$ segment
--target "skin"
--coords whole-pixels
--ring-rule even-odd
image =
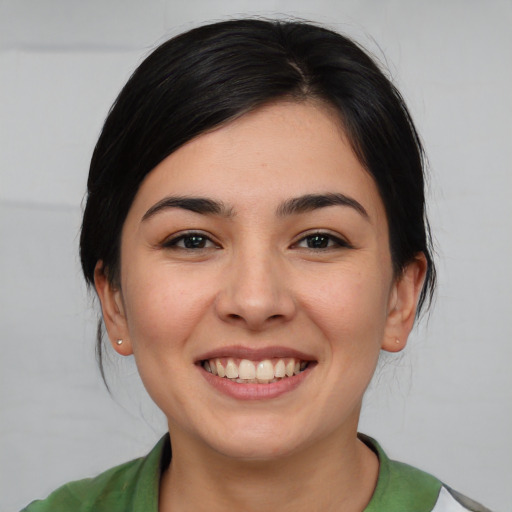
[[[362,398],[375,369],[380,350],[401,351],[413,325],[417,300],[427,267],[421,254],[398,276],[393,275],[385,210],[374,181],[357,159],[334,112],[315,102],[280,102],[256,110],[216,130],[195,138],[161,162],[144,180],[129,211],[122,231],[120,285],[109,283],[98,261],[95,277],[107,330],[115,349],[122,355],[133,354],[147,391],[167,417],[172,440],[173,458],[161,481],[160,510],[201,510],[207,502],[209,510],[336,510],[362,510],[370,500],[378,475],[378,459],[356,436]],[[272,399],[240,400],[220,392],[205,379],[196,360],[208,350],[234,346],[254,348],[278,347],[300,350],[316,362],[298,387]],[[360,204],[366,213],[348,205],[335,205],[284,215],[277,210],[286,201],[306,194],[340,193]],[[204,197],[220,202],[227,208],[223,214],[205,214],[170,207],[147,213],[167,196]],[[188,250],[179,236],[193,229],[204,247]],[[327,248],[310,247],[316,232]]]

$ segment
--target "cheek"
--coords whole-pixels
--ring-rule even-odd
[[[150,396],[169,418],[185,416],[189,406],[186,389],[193,389],[193,374],[190,370],[193,360],[192,351],[198,328],[211,303],[212,289],[205,287],[204,277],[197,273],[172,272],[167,265],[146,265],[140,273],[134,265],[126,270],[124,275],[123,292],[125,299],[127,322],[136,364],[142,381]]]
[[[200,272],[174,272],[169,265],[155,264],[142,267],[142,271],[136,266],[127,269],[124,275],[123,292],[128,326],[135,353],[142,347],[153,352],[158,352],[162,349],[169,351],[176,349],[185,343],[204,312],[212,301],[213,290],[209,286]]]
[[[310,286],[303,286],[300,291],[302,307],[308,318],[315,327],[317,335],[322,342],[323,356],[320,363],[324,368],[320,374],[322,393],[315,398],[317,405],[322,411],[322,425],[326,432],[357,416],[364,393],[374,373],[378,360],[386,320],[388,284],[384,275],[377,266],[365,265],[363,269],[355,265],[337,266],[336,271],[326,268],[320,272],[316,268],[316,280],[309,280]]]
[[[306,308],[315,319],[315,323],[334,344],[357,345],[360,349],[372,342],[379,346],[384,330],[387,315],[389,286],[387,276],[383,275],[379,268],[367,267],[363,270],[347,267],[335,272],[328,272],[324,279],[317,285],[304,290],[303,297],[307,303]]]

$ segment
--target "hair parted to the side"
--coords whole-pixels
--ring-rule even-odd
[[[420,140],[402,96],[370,57],[353,41],[331,30],[305,22],[252,19],[240,19],[211,24],[196,28],[171,39],[154,50],[135,71],[117,98],[108,115],[91,160],[80,242],[81,262],[86,281],[94,285],[94,268],[101,259],[107,277],[113,284],[119,285],[120,240],[123,224],[138,189],[145,176],[170,154],[193,138],[268,103],[284,99],[295,101],[320,100],[338,112],[340,121],[359,160],[375,180],[387,213],[392,260],[397,276],[420,252],[425,255],[429,267],[419,301],[418,312],[432,299],[436,279],[429,226],[425,210],[424,155]],[[102,374],[101,348],[101,330],[99,326],[97,346]]]

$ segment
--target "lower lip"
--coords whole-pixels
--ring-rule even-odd
[[[199,370],[208,383],[221,392],[233,398],[241,400],[260,400],[273,399],[293,390],[299,386],[308,376],[311,371],[310,366],[300,373],[291,377],[287,377],[273,383],[264,384],[250,383],[246,384],[234,382],[229,379],[216,376],[206,370],[200,365],[198,365]]]

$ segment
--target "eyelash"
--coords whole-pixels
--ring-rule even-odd
[[[307,242],[317,238],[327,239],[327,247],[316,247],[316,248],[307,246],[301,248],[312,251],[325,251],[334,249],[345,248],[352,248],[352,245],[346,240],[340,237],[327,232],[321,231],[316,231],[302,236],[298,241],[293,244],[293,247],[297,247],[303,242]]]
[[[347,241],[330,233],[321,231],[316,231],[303,236],[296,242],[292,244],[292,248],[300,248],[312,251],[323,251],[341,248],[352,248],[352,245]],[[202,250],[207,250],[213,248],[219,248],[219,245],[214,242],[210,237],[200,232],[191,231],[179,235],[166,240],[162,245],[162,247],[171,249],[175,248],[185,250],[197,251]],[[321,239],[328,244],[324,247],[311,247],[309,246],[301,247],[300,243],[313,241],[316,238],[317,243]],[[200,239],[205,244],[212,244],[213,247],[195,247],[186,245],[188,240],[194,243],[193,238]],[[179,245],[183,241],[183,246]]]
[[[162,243],[162,247],[171,249],[175,248],[183,250],[207,250],[213,247],[197,247],[195,248],[186,246],[186,240],[190,240],[196,238],[202,239],[206,243],[211,243],[215,248],[219,248],[218,244],[212,241],[210,237],[200,232],[191,231],[191,232],[182,233],[178,235],[166,240]],[[183,246],[177,245],[181,242],[185,243]]]

